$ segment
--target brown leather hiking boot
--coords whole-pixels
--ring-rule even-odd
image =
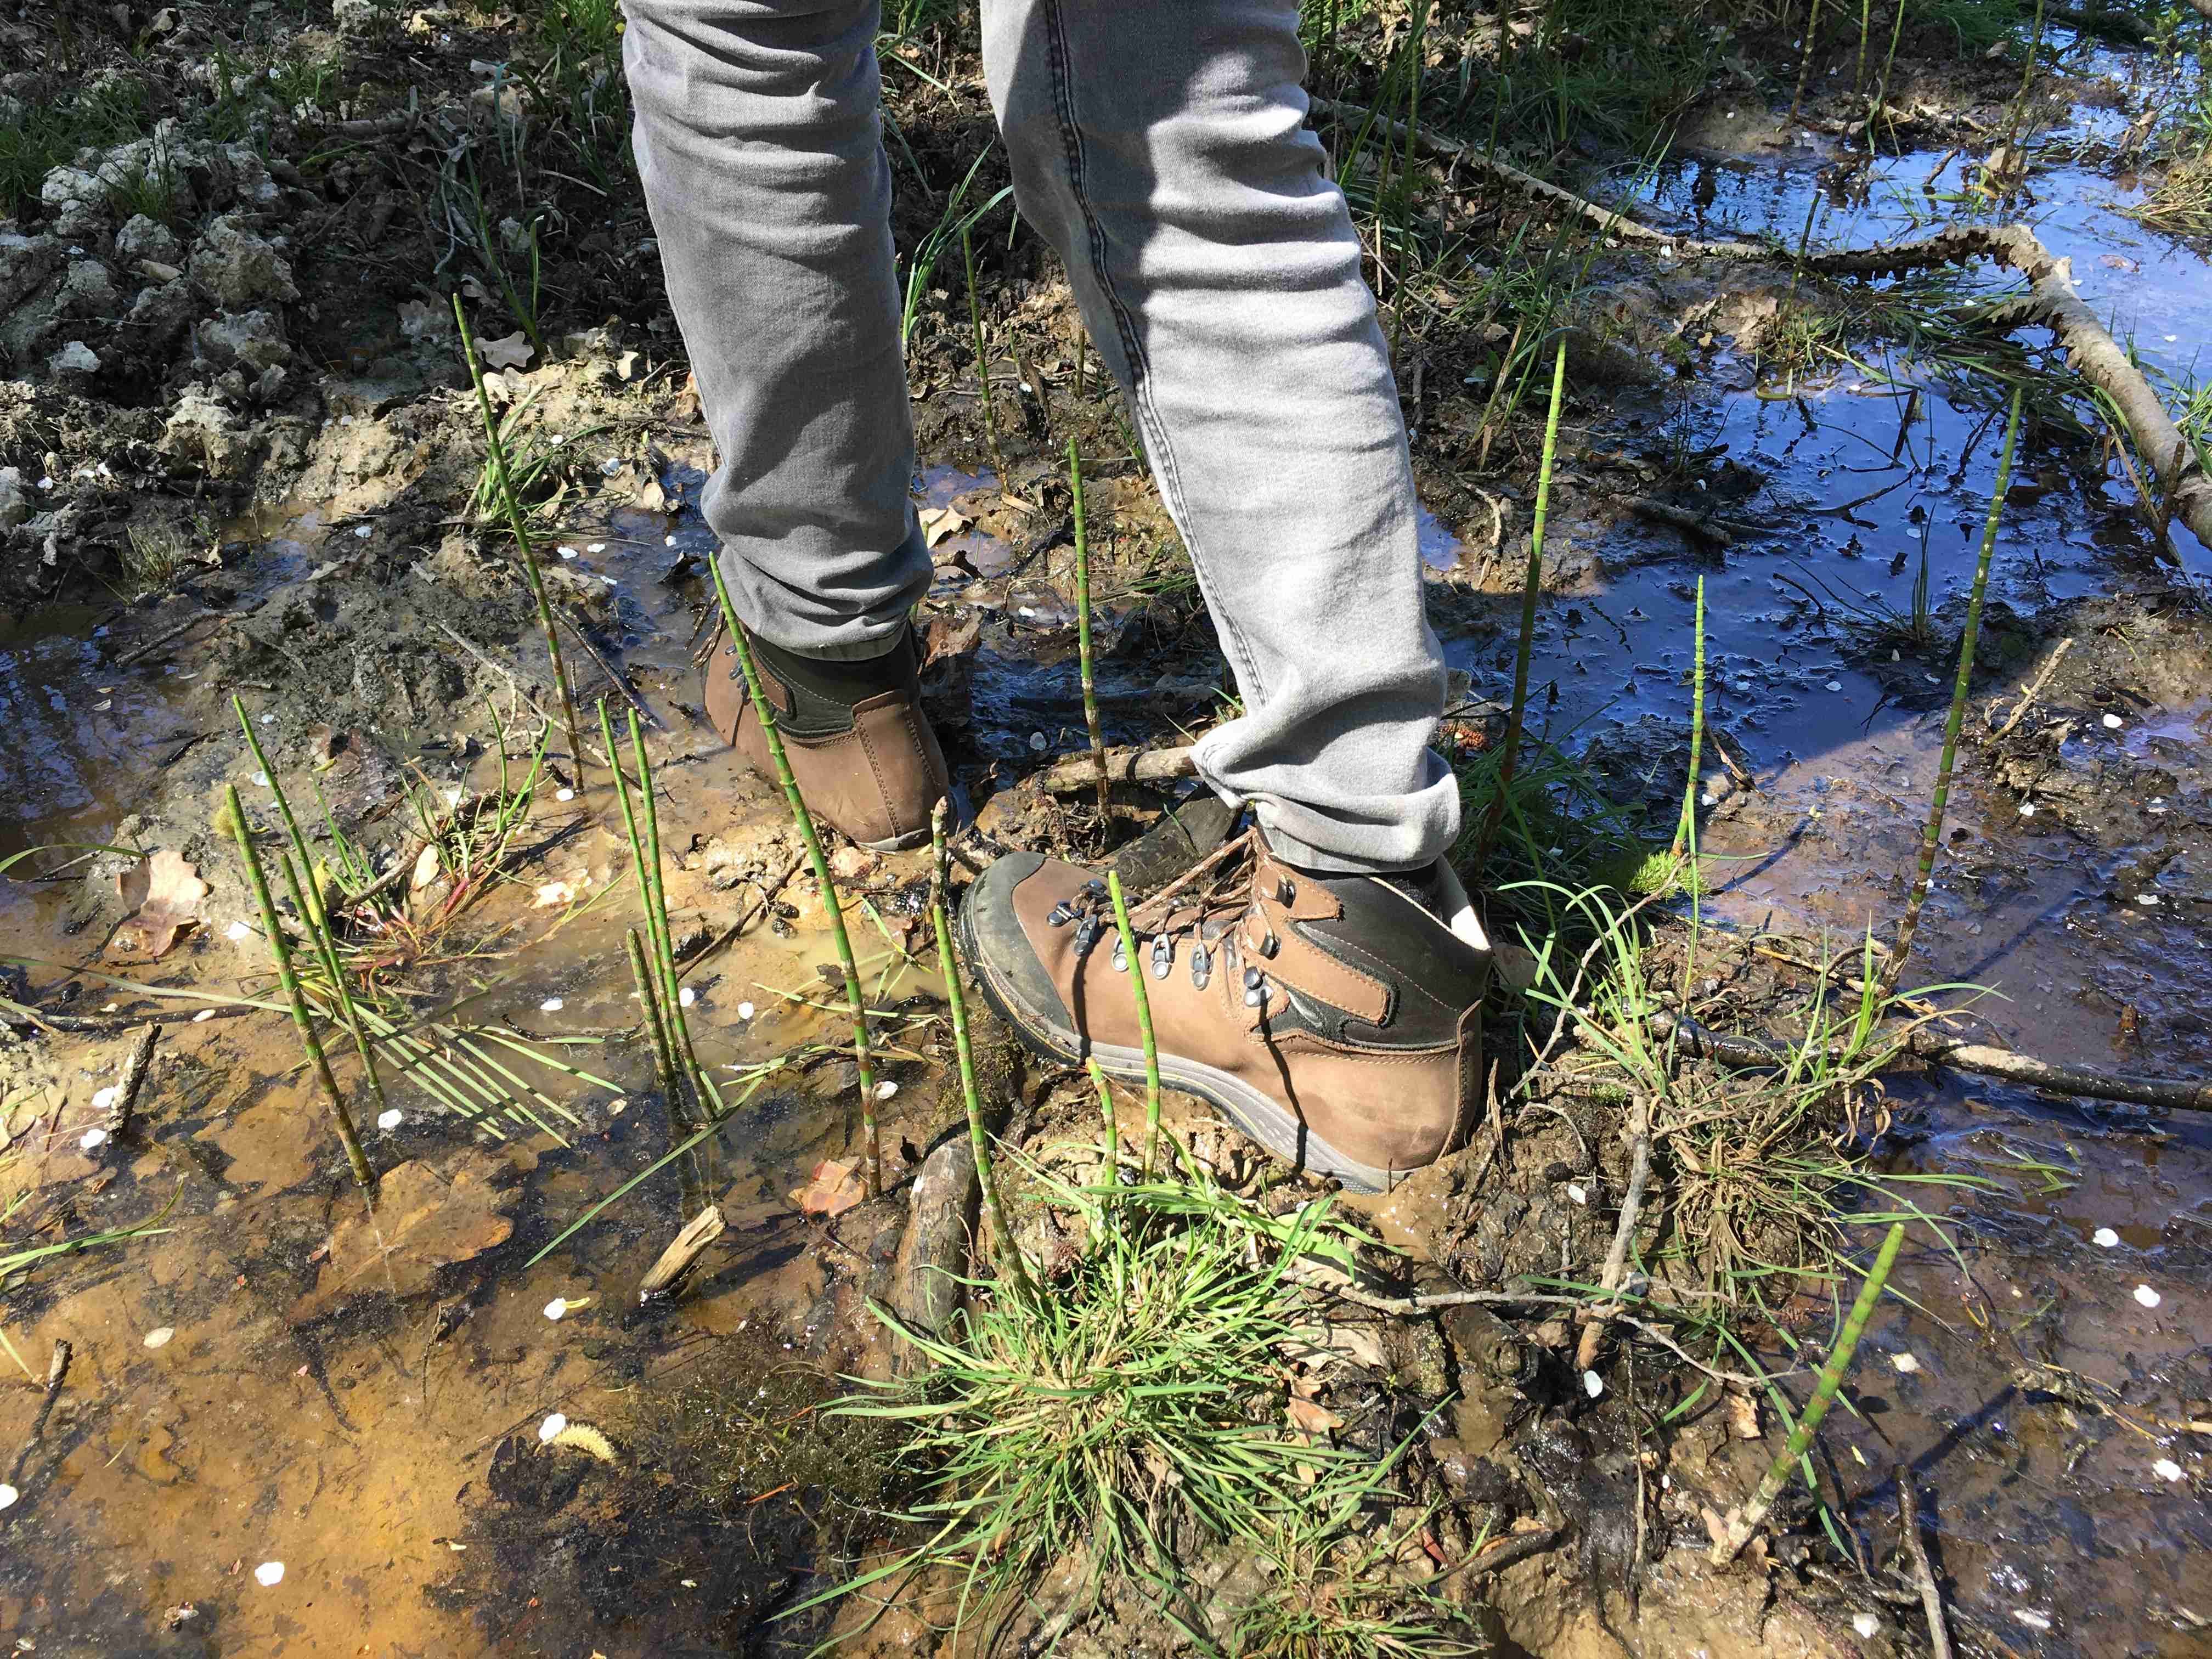
[[[1001,857],[976,881],[961,915],[963,945],[988,999],[1036,1050],[1066,1063],[1094,1055],[1109,1075],[1136,1082],[1145,1071],[1128,974],[1133,965],[1146,975],[1163,1084],[1208,1100],[1277,1155],[1361,1191],[1382,1191],[1463,1142],[1480,1109],[1480,1009],[1492,963],[1490,946],[1457,882],[1440,863],[1432,881],[1447,921],[1388,879],[1370,876],[1314,876],[1277,860],[1255,830],[1233,842],[1131,913],[1139,962],[1124,960],[1103,884],[1077,866],[1024,852]]]
[[[848,661],[801,657],[746,633],[795,779],[814,817],[872,851],[902,850],[929,840],[933,810],[950,788],[945,763],[921,707],[913,637],[908,629],[891,651],[874,658]],[[749,704],[741,666],[724,626],[716,629],[704,674],[703,694],[707,712],[715,729],[757,772],[773,780],[775,775],[763,732]]]

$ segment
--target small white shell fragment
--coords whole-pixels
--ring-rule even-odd
[[[739,1004],[736,1011],[737,1018],[742,1021],[749,1021],[755,1018],[756,1011],[755,1006],[750,1000]]]
[[[93,1110],[104,1112],[109,1110],[121,1096],[119,1086],[111,1085],[100,1089],[93,1095],[90,1103]]]
[[[574,793],[574,789],[570,787],[562,787],[556,791],[556,800],[562,802],[573,800]]]
[[[540,1005],[540,1012],[556,1012],[561,1011],[564,1005],[563,999],[557,997],[550,997],[543,1000]]]
[[[234,942],[246,938],[252,931],[244,922],[234,921],[226,930],[226,938]],[[205,1012],[213,1012],[212,1009]]]
[[[671,533],[665,538],[665,545],[672,547],[677,545],[677,537]]]
[[[275,722],[276,716],[274,712],[266,712],[260,716],[259,723],[264,726],[270,725]]]
[[[540,1425],[538,1432],[541,1443],[550,1443],[568,1426],[568,1420],[562,1413],[556,1412],[548,1415]]]
[[[2173,1482],[2181,1481],[2185,1477],[2185,1470],[2173,1460],[2162,1458],[2155,1461],[2152,1466],[2153,1472],[2163,1480]]]
[[[2158,895],[2148,893],[2138,894],[2137,900],[2138,904],[2144,907],[2155,907],[2161,902]]]
[[[191,1023],[204,1023],[214,1017],[216,1010],[212,1008],[206,1008],[200,1011],[193,1015]]]
[[[2102,718],[2102,724],[2106,729],[2117,730],[2123,728],[2124,722],[2121,717],[2113,714],[2107,713]]]
[[[2024,817],[2033,817],[2037,811],[2035,804],[2029,801],[2022,801],[2018,809],[2019,815]]]
[[[273,1587],[282,1582],[285,1573],[285,1567],[283,1562],[273,1560],[261,1564],[255,1569],[254,1577],[263,1587]]]
[[[269,787],[270,782],[270,775],[265,771],[258,771],[253,775],[252,781],[257,787]]]
[[[1872,1639],[1879,1633],[1881,1626],[1879,1619],[1872,1613],[1861,1612],[1852,1618],[1852,1626],[1856,1632],[1863,1639]]]
[[[0,1510],[4,1510],[12,1506],[18,1501],[20,1495],[16,1488],[11,1485],[0,1482]]]
[[[560,545],[556,550],[559,556],[564,560],[574,560],[580,556],[579,550],[572,546]]]
[[[2109,1227],[2099,1227],[2092,1235],[2092,1241],[2100,1247],[2109,1249],[2117,1248],[2122,1241],[2116,1231]]]
[[[143,1346],[149,1349],[158,1349],[167,1345],[175,1335],[174,1328],[164,1326],[149,1330],[143,1340]]]
[[[1832,679],[1826,683],[1826,690],[1831,692],[1839,692],[1843,690],[1843,684],[1840,681]]]
[[[564,1317],[568,1310],[568,1304],[565,1299],[556,1297],[549,1301],[542,1310],[544,1317],[550,1321],[558,1322]]]
[[[79,1145],[82,1150],[88,1152],[97,1149],[109,1139],[109,1132],[104,1127],[95,1127],[87,1130],[80,1139]]]
[[[696,993],[691,987],[684,987],[679,989],[678,997],[679,1006],[687,1008],[694,1006],[696,1000]]]
[[[588,553],[596,556],[605,552],[608,544],[603,542],[588,543],[585,550]]]
[[[611,1115],[620,1115],[627,1109],[628,1103],[626,1097],[617,1097],[609,1103],[608,1110]]]
[[[2163,1299],[2159,1292],[2147,1285],[2138,1285],[2134,1292],[2134,1298],[2140,1304],[2148,1309],[2157,1308]]]
[[[377,1127],[381,1130],[389,1131],[398,1127],[404,1121],[404,1115],[399,1109],[391,1107],[380,1115],[377,1120]]]
[[[1031,751],[1042,752],[1048,747],[1048,742],[1044,733],[1040,731],[1031,732],[1028,742]]]
[[[877,1084],[875,1090],[876,1099],[885,1101],[890,1099],[898,1092],[899,1085],[895,1080],[885,1079]]]
[[[1892,1363],[1895,1370],[1900,1373],[1908,1375],[1917,1373],[1920,1368],[1917,1357],[1910,1352],[1901,1352],[1892,1356]]]
[[[2034,1630],[2046,1632],[2051,1628],[2051,1621],[2047,1615],[2031,1609],[2021,1608],[2014,1610],[2014,1617],[2018,1622]]]
[[[372,533],[372,526],[366,524],[355,527],[353,533],[358,538],[368,538]]]
[[[447,804],[450,806],[458,806],[464,793],[459,787],[449,787],[442,792]]]
[[[1573,1202],[1579,1206],[1588,1205],[1588,1196],[1586,1189],[1580,1183],[1569,1183],[1566,1188],[1567,1194]]]
[[[1601,1395],[1604,1387],[1601,1378],[1593,1370],[1585,1370],[1583,1374],[1582,1381],[1586,1395],[1594,1399]]]

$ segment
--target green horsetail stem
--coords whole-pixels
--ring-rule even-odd
[[[708,562],[721,615],[746,683],[747,695],[820,888],[842,972],[852,1021],[864,1136],[867,1190],[872,1198],[882,1193],[880,1147],[865,1002],[857,967],[830,866],[813,821],[788,763],[773,709],[764,693],[747,637],[738,618],[718,561]]]
[[[581,735],[548,591],[507,467],[506,453],[459,293],[452,300],[463,354],[478,402],[495,485],[528,578],[557,691],[574,763],[580,769],[585,761]],[[610,766],[617,763],[611,753],[607,757]]]
[[[1771,1510],[1789,1480],[1792,1471],[1808,1451],[1819,1427],[1839,1391],[1867,1324],[1890,1275],[1904,1236],[1904,1224],[1893,1224],[1826,1360],[1818,1373],[1814,1389],[1781,1451],[1769,1467],[1750,1503],[1715,1542],[1709,1559],[1714,1565],[1724,1565],[1739,1552]]]
[[[354,1041],[373,1101],[380,1115],[387,1104],[373,1048],[347,982],[307,842],[266,756],[254,733],[241,700],[234,694],[233,704],[250,750],[268,784],[298,860],[301,873],[295,877],[289,857],[283,866],[295,903],[307,925],[343,1022]]]
[[[1094,649],[1090,592],[1090,562],[1085,507],[1078,442],[1071,436],[1067,445],[1075,558],[1081,690],[1087,730],[1097,774],[1097,804],[1102,828],[1107,823],[1109,800],[1108,767],[1102,721],[1096,694]]]
[[[1160,1133],[1161,1089],[1157,1046],[1143,966],[1117,872],[1109,870],[1107,879],[1110,901],[1132,989],[1135,1014],[1141,1038],[1146,1082],[1146,1133],[1141,1170],[1143,1179],[1149,1180],[1153,1170]]]
[[[1485,823],[1475,862],[1479,867],[1486,860],[1504,816],[1523,730],[1538,599],[1541,584],[1543,545],[1555,459],[1558,430],[1563,400],[1566,347],[1564,334],[1558,345],[1532,524],[1528,556],[1524,575],[1513,692],[1504,746],[1498,763],[1494,796]]]
[[[235,784],[226,784],[226,804],[233,831],[259,910],[272,960],[294,1022],[333,1115],[339,1138],[356,1181],[365,1194],[374,1195],[375,1179],[317,1035],[290,959],[289,949],[252,841],[251,830]]]
[[[942,964],[971,1147],[981,1194],[997,1235],[1001,1256],[1022,1293],[1035,1305],[1037,1291],[1006,1214],[993,1167],[976,1082],[970,1036],[957,962],[952,948],[945,907],[940,902],[932,906],[932,917]]]
[[[1974,576],[1934,793],[1923,835],[1917,868],[1886,979],[1893,988],[1910,956],[1929,886],[1946,812],[1957,745],[1968,696],[1984,596],[2014,461],[2022,410],[2022,391],[2015,390]]]

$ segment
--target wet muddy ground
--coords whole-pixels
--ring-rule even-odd
[[[468,994],[469,1016],[519,1036],[579,1036],[562,1053],[613,1086],[531,1079],[574,1120],[470,1125],[396,1089],[400,1121],[368,1135],[379,1166],[423,1171],[420,1231],[349,1279],[332,1241],[358,1212],[282,1015],[135,994],[75,965],[153,985],[266,996],[249,900],[212,820],[224,783],[268,800],[230,718],[234,693],[283,782],[320,783],[375,846],[404,842],[402,794],[486,788],[496,722],[534,726],[526,699],[546,700],[526,596],[495,549],[447,522],[473,480],[449,338],[393,317],[384,356],[327,372],[283,501],[199,522],[165,579],[121,604],[85,582],[25,605],[0,635],[0,848],[113,842],[179,850],[211,886],[202,921],[158,961],[114,948],[122,859],[20,865],[0,891],[1,993],[89,1030],[10,1027],[0,1049],[10,1249],[151,1221],[167,1231],[40,1265],[0,1291],[0,1326],[23,1369],[0,1391],[0,1631],[41,1654],[800,1652],[831,1628],[820,1613],[779,1620],[893,1531],[888,1448],[816,1409],[841,1373],[888,1374],[891,1356],[864,1303],[886,1291],[904,1208],[897,1197],[824,1220],[790,1196],[823,1160],[853,1153],[850,1067],[818,1057],[769,1078],[717,1137],[725,1237],[679,1299],[640,1307],[635,1285],[683,1218],[663,1173],[530,1266],[530,1257],[668,1146],[641,1047],[627,1041],[625,849],[593,773],[568,769],[534,803],[526,853],[450,932],[452,958],[416,963],[424,1003]],[[1531,679],[1542,730],[1663,840],[1686,759],[1691,618],[1702,580],[1710,623],[1703,921],[1723,932],[1828,938],[1844,946],[1893,921],[1931,782],[1966,585],[1996,465],[1998,395],[1874,331],[1780,362],[1767,326],[1795,298],[1787,270],[1717,272],[1646,259],[1601,273],[1595,286],[1646,371],[1570,406]],[[1917,1228],[1898,1283],[1862,1353],[1850,1406],[1827,1419],[1823,1490],[1872,1560],[1897,1540],[1895,1469],[1931,1510],[1936,1563],[1966,1652],[2042,1656],[2212,1652],[2205,1436],[2212,1365],[2197,1331],[2212,1261],[2212,1134],[2198,1120],[2045,1097],[1960,1077],[1896,1077],[1872,1152],[1941,1224]],[[2056,415],[2033,426],[2008,501],[1947,845],[1915,980],[1990,987],[1973,1006],[1990,1037],[2045,1058],[2157,1074],[2212,1074],[2203,990],[2212,945],[2212,647],[2200,607],[2209,551],[2172,530],[2162,549],[2124,476]],[[564,602],[649,708],[678,931],[739,934],[687,979],[705,1058],[732,1067],[807,1054],[830,953],[779,799],[734,769],[698,715],[690,661],[710,550],[696,489],[709,455],[665,331],[617,323],[508,375],[539,453],[574,447],[550,565]],[[1472,1389],[1434,1476],[1462,1513],[1566,1524],[1577,1540],[1495,1577],[1500,1650],[1601,1653],[1920,1651],[1917,1607],[1882,1601],[1844,1565],[1791,1561],[1771,1603],[1765,1579],[1703,1565],[1699,1509],[1729,1502],[1780,1442],[1740,1442],[1709,1411],[1667,1425],[1649,1447],[1571,1389],[1535,1412],[1506,1389]],[[921,373],[920,501],[957,509],[928,609],[935,708],[986,824],[1002,841],[1080,836],[1019,785],[1083,744],[1054,444],[1018,441],[1008,479],[954,371]],[[1092,487],[1109,738],[1160,742],[1212,716],[1227,686],[1141,465],[1115,459],[1110,410],[1073,407],[1064,289],[1048,278],[1009,280],[1009,380],[1025,420],[1065,423],[1100,458]],[[1954,137],[1844,170],[1836,141],[1759,113],[1748,94],[1710,103],[1658,169],[1621,175],[1656,224],[1845,246],[1956,216]],[[2082,94],[2042,137],[2027,211],[2145,362],[2178,381],[2192,372],[2211,296],[2202,246],[2142,229],[2108,151],[2147,101],[2175,95],[2139,54],[2086,48],[2071,58]],[[1432,520],[1433,615],[1468,696],[1508,685],[1534,471],[1526,448],[1466,466],[1455,428],[1481,387],[1432,369],[1407,408]],[[957,1119],[930,978],[890,954],[917,858],[840,865],[848,898],[872,894],[886,925],[862,932],[881,996],[909,1020],[886,1073],[885,1139],[902,1170]],[[1444,1176],[1367,1207],[1393,1239],[1424,1255],[1482,1209]],[[86,1144],[149,1012],[165,1024],[135,1128]],[[1164,1650],[1158,1624],[1099,1622],[1066,1651]],[[1072,1127],[1072,1106],[1030,1078],[1015,1139]],[[1653,1562],[1633,1613],[1613,1587],[1647,1502]],[[902,1607],[866,1638],[922,1650],[939,1607]],[[1548,1218],[1590,1200],[1514,1164]],[[50,1417],[41,1417],[46,1358],[58,1340],[75,1358]],[[1801,1291],[1784,1328],[1826,1330],[1820,1296]],[[1453,1475],[1461,1455],[1508,1472],[1500,1485]],[[1708,532],[1638,515],[1657,499]]]

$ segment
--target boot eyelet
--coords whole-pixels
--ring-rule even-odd
[[[1190,973],[1194,988],[1203,992],[1210,981],[1212,968],[1211,955],[1202,945],[1194,950],[1190,960]]]
[[[1152,971],[1155,979],[1165,980],[1171,971],[1173,961],[1173,949],[1171,941],[1165,933],[1155,937],[1151,953]]]
[[[1294,884],[1287,877],[1280,880],[1278,885],[1276,896],[1278,902],[1286,906],[1292,904],[1296,898],[1296,890]]]

